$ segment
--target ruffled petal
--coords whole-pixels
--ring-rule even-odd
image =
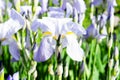
[[[77,40],[74,35],[68,35],[66,36],[68,44],[66,50],[67,50],[67,54],[71,57],[70,58],[76,61],[82,61],[84,56],[84,52],[82,48],[81,49],[77,41]]]
[[[49,37],[44,37],[41,42],[39,47],[38,50],[35,51],[34,56],[34,60],[38,62],[43,62],[47,60],[51,57],[54,52],[54,50],[52,46],[53,44],[52,45],[51,38]]]

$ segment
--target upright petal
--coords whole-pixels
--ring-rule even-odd
[[[78,12],[79,13],[84,13],[86,9],[86,6],[84,0],[74,0],[74,5],[73,5],[76,9]]]
[[[55,5],[59,5],[59,4],[58,0],[53,0],[53,2]]]
[[[48,17],[61,18],[63,18],[65,14],[63,10],[61,9],[63,8],[57,7],[49,7]]]
[[[13,74],[13,80],[19,80],[19,72],[17,72]]]
[[[90,4],[93,4],[95,6],[100,6],[98,5],[102,4],[103,0],[95,0]]]
[[[48,5],[48,0],[41,0],[41,2],[42,6],[41,4],[42,9],[42,13],[46,12],[47,10],[47,5],[48,7],[47,3]]]
[[[36,31],[39,27],[42,31],[43,32],[49,31],[54,33],[55,31],[55,24],[56,24],[54,19],[54,22],[52,18],[50,18],[52,19],[48,18],[43,19],[45,18],[41,19],[37,19],[33,21],[31,28],[33,31]]]
[[[72,5],[71,4],[67,2],[66,5],[66,17],[70,17],[68,16],[72,15],[73,11]]]
[[[36,60],[38,62],[43,62],[47,60],[51,57],[54,52],[54,50],[52,46],[53,45],[51,41],[51,38],[49,37],[44,37],[42,40],[38,49],[34,54],[34,60]]]
[[[68,35],[66,36],[68,44],[66,50],[67,50],[67,54],[71,57],[70,58],[76,61],[82,61],[84,57],[84,50],[83,52],[82,47],[81,49],[77,41],[77,40],[74,35]]]

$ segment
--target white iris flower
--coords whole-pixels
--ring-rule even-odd
[[[34,55],[34,59],[39,62],[42,62],[47,60],[51,57],[55,50],[55,48],[57,44],[58,37],[61,36],[60,39],[60,44],[63,48],[67,47],[66,48],[67,53],[70,57],[71,58],[76,61],[82,61],[84,56],[84,51],[80,47],[77,40],[77,35],[87,34],[86,33],[86,32],[84,28],[73,22],[72,21],[70,18],[55,18],[45,17],[42,19],[38,19],[34,21],[33,22],[31,28],[34,32],[35,31],[39,28],[40,28],[45,36],[43,38],[38,49],[36,50]]]

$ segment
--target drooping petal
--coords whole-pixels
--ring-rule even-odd
[[[10,13],[10,17],[11,17],[9,20],[4,23],[0,24],[0,39],[3,38],[7,38],[11,36],[24,26],[25,23],[23,17],[17,12],[13,9],[12,9]]]
[[[68,44],[66,50],[67,50],[67,54],[71,57],[70,58],[76,61],[82,61],[84,57],[84,50],[83,52],[82,47],[81,49],[77,41],[77,40],[74,35],[68,35],[66,36]]]
[[[9,43],[9,51],[12,56],[13,57],[15,58],[13,59],[19,60],[20,58],[20,51],[19,51],[17,43],[15,41],[11,41],[13,42]]]
[[[10,15],[11,19],[17,22],[18,21],[21,26],[22,24],[22,27],[25,23],[24,19],[23,18],[16,10],[12,9],[11,8],[11,12]]]
[[[54,52],[54,50],[52,46],[53,45],[50,39],[52,38],[49,37],[44,37],[41,42],[39,47],[37,51],[36,49],[36,52],[34,54],[34,60],[38,62],[43,62],[47,60],[51,57]]]

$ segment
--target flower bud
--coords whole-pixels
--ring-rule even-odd
[[[63,65],[61,64],[59,64],[57,68],[57,72],[56,70],[58,76],[62,76],[63,72]]]
[[[119,62],[118,60],[115,64],[114,68],[112,72],[112,76],[114,76],[116,78],[118,76],[119,72]]]
[[[68,69],[68,64],[66,64],[64,68],[64,77],[67,78],[68,77],[68,73],[69,67]]]
[[[48,67],[48,70],[49,74],[54,75],[53,65],[51,63]]]
[[[116,61],[118,61],[119,57],[119,51],[117,45],[114,50],[115,60]]]
[[[113,37],[111,36],[110,40],[108,42],[108,48],[112,49],[111,48],[113,43]]]
[[[32,62],[31,68],[30,69],[28,73],[30,76],[36,69],[37,63],[36,62]]]
[[[112,70],[114,62],[113,58],[111,59],[110,59],[109,63],[108,67],[109,65],[110,70]]]
[[[34,78],[34,80],[36,80],[37,76],[37,70],[35,70],[33,74]]]

